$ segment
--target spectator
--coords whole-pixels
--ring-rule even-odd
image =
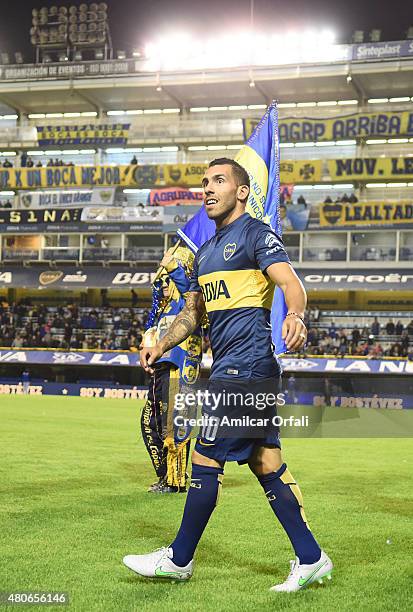
[[[7,209],[11,209],[13,206],[10,200],[9,199],[4,203],[3,208]]]
[[[333,202],[330,196],[327,196],[324,201],[324,203],[333,203]]]
[[[297,200],[297,204],[299,204],[307,206],[307,203],[303,195],[301,194],[300,194]]]
[[[396,325],[395,330],[396,335],[401,335],[403,331],[404,327],[400,320],[399,320]]]
[[[386,331],[387,335],[394,335],[395,333],[395,326],[391,318],[386,325]]]
[[[26,164],[28,168],[30,168],[34,167],[34,163],[32,159],[33,158],[28,158]]]
[[[28,160],[27,154],[24,150],[21,155],[20,162],[20,164],[22,168],[26,167],[27,163],[27,158]]]
[[[13,166],[13,164],[6,158],[2,165],[3,165],[4,168],[12,168]]]
[[[354,328],[352,332],[352,340],[354,343],[358,343],[360,341],[361,335],[359,330],[357,329],[359,328]]]
[[[41,161],[42,160],[39,160],[36,165],[37,168],[39,168],[43,167],[43,165]]]
[[[358,201],[358,199],[354,193],[352,193],[349,198],[349,203],[357,203]]]
[[[342,197],[340,201],[342,203],[347,203],[349,202],[349,198],[346,193],[342,196]]]
[[[131,301],[132,307],[136,307],[138,303],[138,296],[135,290],[133,289],[131,289]]]
[[[380,333],[380,324],[377,317],[374,317],[374,320],[371,326],[371,334],[374,336],[378,336]]]
[[[134,155],[130,162],[130,164],[135,165],[139,164],[138,163],[138,159],[137,161],[136,155]]]

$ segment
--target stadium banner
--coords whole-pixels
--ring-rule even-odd
[[[352,158],[329,160],[327,162],[328,171],[331,180],[335,181],[362,180],[396,180],[403,181],[413,179],[413,157],[396,157],[388,158]]]
[[[149,188],[170,186],[189,187],[199,187],[208,164],[187,164],[157,165],[75,166],[33,168],[0,168],[0,190],[17,189],[38,189],[97,187]],[[281,182],[286,183],[309,183],[321,181],[322,165],[322,160],[291,160],[280,163]]]
[[[81,383],[68,383],[48,382],[40,380],[35,380],[29,384],[28,395],[51,395],[65,397],[74,397],[128,400],[146,400],[148,392],[147,387],[142,387],[110,383],[106,381],[99,381],[92,385],[86,381]],[[394,396],[379,394],[369,395],[363,394],[351,395],[340,393],[330,395],[329,406],[336,408],[344,408],[349,409],[353,408],[388,409],[413,409],[413,398],[408,395],[398,394]],[[326,401],[325,396],[312,392],[299,392],[294,394],[295,404],[324,408]],[[7,379],[3,378],[0,382],[0,395],[24,395],[24,388],[22,382],[17,379]],[[287,393],[287,406],[290,401]]]
[[[373,137],[377,136],[384,137],[413,136],[413,113],[408,111],[393,111],[395,112],[355,113],[336,117],[320,118],[298,117],[289,117],[281,119],[279,123],[280,142],[310,142],[331,141],[361,137]],[[243,119],[244,137],[252,132],[258,123],[257,119]]]
[[[318,290],[336,290],[339,288],[346,290],[362,290],[370,289],[374,291],[386,291],[390,290],[399,291],[409,291],[413,290],[413,269],[396,267],[383,269],[361,268],[348,269],[347,264],[345,268],[334,268],[330,269],[312,268],[300,268],[296,269],[297,273],[307,290],[317,289]],[[320,262],[321,267],[324,262]]]
[[[411,376],[413,373],[413,361],[403,360],[385,360],[340,358],[306,358],[281,358],[281,364],[284,371],[288,372],[295,371],[340,373],[363,374],[385,374],[389,375],[394,374]]]
[[[0,352],[0,364],[11,363],[80,366],[97,366],[110,367],[139,366],[139,353],[127,351],[59,351],[51,349],[37,350],[14,349],[2,348]],[[294,358],[284,357],[280,359],[283,370],[287,372],[326,372],[333,373],[399,375],[411,376],[413,372],[413,361],[403,360],[380,360],[357,358],[340,358],[316,357]],[[208,364],[203,362],[203,366],[208,368]]]
[[[128,138],[130,123],[123,124],[112,123],[114,124],[97,124],[38,126],[36,127],[39,146],[74,145],[125,145]]]
[[[396,202],[382,201],[368,201],[370,202],[350,203],[323,203],[319,205],[320,223],[320,227],[345,226],[343,227],[377,226],[409,225],[413,224],[413,201],[400,201]]]
[[[116,366],[135,366],[139,365],[139,352],[113,351],[103,351],[99,352],[87,351],[66,351],[42,350],[2,349],[0,352],[0,363],[26,363],[35,364],[58,365],[77,366],[82,365],[111,367]]]
[[[114,203],[115,193],[115,188],[102,188],[96,187],[89,190],[64,190],[44,191],[20,192],[17,201],[17,206],[24,209],[41,208],[53,208],[62,206],[65,207],[75,207],[91,205],[100,206],[110,206]]]
[[[155,207],[150,207],[128,206],[130,207],[114,206],[110,207],[106,206],[100,207],[89,206],[84,208],[81,213],[81,221],[86,222],[112,222],[117,221],[121,223],[133,223],[137,221],[150,224],[154,223],[158,224],[163,223],[164,216],[164,212],[163,208]]]
[[[142,72],[142,66],[140,61],[132,60],[110,60],[98,62],[93,61],[62,63],[36,64],[0,66],[0,79],[8,81],[54,79],[65,79],[87,77],[101,77],[109,75],[113,75],[134,74]]]
[[[51,269],[44,266],[35,266],[28,268],[7,267],[6,265],[0,270],[0,288],[14,288],[18,287],[31,288],[49,288],[70,289],[101,288],[114,289],[149,288],[156,272],[155,267],[135,270],[128,267],[111,269],[109,268],[88,266],[84,268],[80,268],[73,266],[66,266],[62,269]]]
[[[405,40],[403,41],[368,43],[358,44],[352,46],[352,61],[363,60],[373,60],[389,58],[406,57],[413,56],[413,40]]]
[[[91,233],[104,232],[108,233],[127,232],[163,232],[163,210],[158,208],[150,209],[131,208],[127,209],[120,207],[92,207],[83,208],[23,209],[12,209],[0,210],[0,232],[12,234],[38,233],[43,232]]]
[[[148,196],[148,204],[156,206],[168,206],[180,204],[193,204],[197,202],[201,204],[203,201],[203,192],[194,192],[187,188],[178,188],[173,189],[169,188],[160,188],[151,190]]]
[[[95,397],[109,399],[120,399],[145,400],[147,396],[147,388],[125,385],[119,385],[102,381],[92,386],[90,383],[62,383],[39,381],[33,381],[29,386],[28,395],[49,395],[62,396]],[[0,381],[0,395],[23,395],[24,391],[23,384],[17,380],[7,382],[3,380]]]
[[[400,393],[387,394],[378,393],[370,394],[353,392],[353,394],[343,393],[340,389],[332,393],[328,399],[328,406],[336,408],[358,408],[385,409],[413,409],[413,396]],[[320,393],[295,391],[292,393],[286,392],[287,404],[311,405],[309,406],[324,408],[326,405],[326,397]]]

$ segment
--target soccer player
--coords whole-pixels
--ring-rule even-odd
[[[154,363],[167,351],[192,333],[207,310],[210,324],[210,338],[213,355],[210,382],[227,380],[229,385],[254,384],[259,380],[280,379],[280,366],[273,354],[271,339],[270,314],[274,285],[278,285],[283,291],[288,309],[283,325],[283,336],[289,350],[298,350],[306,341],[306,330],[303,320],[306,303],[306,293],[293,269],[280,239],[267,225],[244,212],[249,193],[249,176],[237,162],[224,158],[211,162],[202,181],[205,206],[209,218],[216,222],[216,234],[197,251],[191,285],[184,309],[158,344],[141,350],[141,363],[147,371],[152,372]],[[192,456],[192,477],[179,532],[170,545],[145,555],[128,555],[123,560],[125,565],[142,576],[184,580],[192,577],[194,552],[216,504],[226,460],[247,463],[259,481],[276,516],[290,539],[296,556],[287,579],[270,590],[293,592],[331,575],[333,565],[326,553],[321,550],[307,524],[300,490],[282,458],[278,432],[274,430],[265,438],[202,437],[202,430]]]

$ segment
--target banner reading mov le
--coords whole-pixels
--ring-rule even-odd
[[[362,180],[396,180],[401,181],[413,179],[413,158],[409,157],[394,157],[392,158],[352,158],[328,160],[327,164],[329,177],[333,181]]]

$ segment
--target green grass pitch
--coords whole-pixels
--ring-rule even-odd
[[[195,575],[187,585],[143,580],[124,567],[121,561],[124,554],[148,552],[171,541],[177,529],[185,500],[185,495],[154,496],[145,489],[155,479],[140,437],[138,418],[142,402],[114,400],[44,397],[0,397],[1,431],[0,459],[1,535],[0,591],[68,591],[71,611],[165,611],[345,610],[380,611],[413,609],[411,550],[409,543],[413,510],[411,445],[410,439],[285,439],[284,457],[303,490],[306,512],[314,532],[335,563],[332,581],[291,595],[270,593],[268,588],[286,577],[292,555],[289,542],[277,523],[261,489],[247,467],[227,464],[222,497],[197,551]]]

